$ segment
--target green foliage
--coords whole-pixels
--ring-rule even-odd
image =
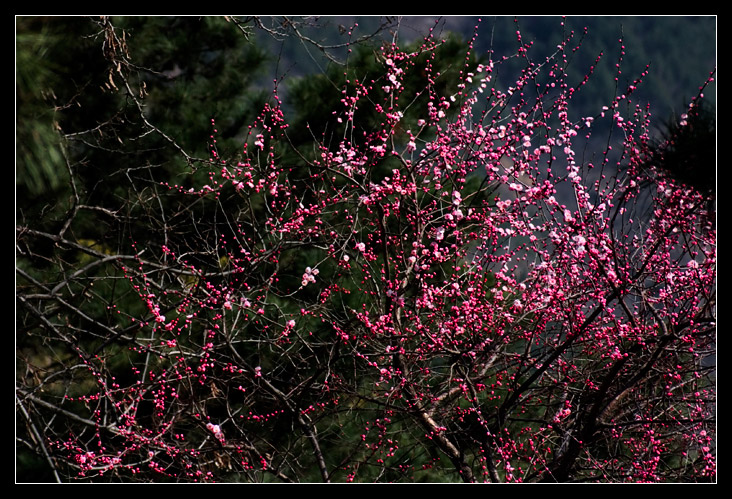
[[[66,39],[65,35],[43,19],[32,19],[18,18],[16,28],[16,104],[17,108],[16,137],[17,157],[16,186],[21,195],[34,197],[47,191],[55,191],[61,186],[66,178],[66,170],[55,120],[56,116],[52,101],[58,98],[55,93],[66,90],[61,84],[62,78],[60,74],[63,70],[63,62],[58,59],[53,47],[65,46]]]
[[[480,60],[473,54],[466,60],[464,40],[457,35],[451,35],[441,42],[435,50],[425,51],[421,40],[403,48],[407,52],[420,54],[403,65],[405,76],[397,97],[390,101],[383,87],[391,84],[384,77],[384,61],[389,55],[389,44],[375,47],[367,45],[358,46],[349,56],[346,67],[330,66],[325,74],[308,75],[289,82],[287,86],[287,97],[293,106],[294,115],[291,121],[294,132],[288,135],[293,144],[306,146],[314,140],[324,139],[324,143],[336,147],[341,140],[371,134],[383,127],[383,114],[378,110],[390,106],[403,112],[399,125],[401,132],[396,137],[405,140],[404,130],[419,131],[417,120],[427,117],[427,103],[437,98],[448,97],[447,90],[454,88],[462,73],[473,70]],[[347,122],[343,114],[347,107],[340,101],[361,91],[363,86],[367,90],[369,106],[361,106],[356,112],[354,123]],[[425,87],[425,76],[429,73],[434,77],[434,84]],[[338,116],[343,118],[341,124],[336,121]]]
[[[656,141],[651,148],[649,163],[670,175],[681,183],[692,186],[701,192],[711,197],[714,193],[716,186],[716,167],[717,163],[716,132],[716,115],[706,102],[702,101],[687,112],[680,116],[675,115],[667,121],[664,128],[661,132],[661,139]]]
[[[112,21],[129,35],[128,43],[132,46],[131,59],[138,69],[137,84],[144,85],[146,108],[150,121],[161,126],[183,148],[198,157],[207,157],[212,130],[209,120],[214,119],[218,128],[217,145],[222,155],[230,157],[241,150],[241,144],[246,138],[247,125],[253,122],[269,92],[269,88],[258,90],[267,55],[247,40],[224,19],[216,17],[119,17]]]

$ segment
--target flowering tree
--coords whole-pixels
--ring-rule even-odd
[[[28,336],[19,349],[16,406],[24,441],[35,448],[60,480],[251,481],[679,482],[715,480],[715,385],[712,368],[703,362],[715,349],[716,229],[708,195],[669,176],[651,145],[649,110],[632,100],[646,73],[621,86],[622,40],[616,98],[591,113],[576,114],[571,101],[591,78],[570,82],[565,70],[582,37],[568,32],[550,56],[537,61],[517,31],[521,71],[507,89],[494,76],[507,59],[493,54],[480,63],[466,46],[464,64],[448,83],[438,64],[443,41],[429,33],[415,48],[385,43],[375,57],[382,74],[366,78],[349,72],[325,131],[311,129],[310,144],[297,144],[277,92],[250,127],[240,155],[219,152],[216,122],[211,121],[210,158],[200,162],[148,121],[119,33],[108,22],[104,27],[116,83],[136,109],[142,131],[166,138],[188,165],[174,180],[129,171],[116,206],[91,206],[76,190],[63,223],[53,231],[36,230],[30,222],[17,226],[19,332]],[[109,237],[91,242],[77,237],[91,212]],[[703,96],[701,90],[685,116],[694,116]]]

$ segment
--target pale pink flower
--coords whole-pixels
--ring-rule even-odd
[[[457,206],[458,205],[459,205],[462,199],[461,196],[460,192],[456,191],[453,191],[452,196],[452,203]]]

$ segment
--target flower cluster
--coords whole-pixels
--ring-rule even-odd
[[[167,230],[166,251],[156,263],[135,254],[123,272],[142,304],[128,311],[108,310],[108,316],[146,314],[117,335],[129,342],[122,365],[134,367],[131,376],[107,376],[113,369],[93,355],[79,356],[97,392],[74,401],[93,407],[98,444],[63,444],[83,473],[104,448],[123,442],[118,469],[146,458],[156,473],[181,479],[202,479],[211,469],[256,480],[268,472],[277,480],[324,480],[404,480],[438,470],[466,481],[653,481],[714,478],[716,471],[712,440],[715,393],[707,360],[715,348],[716,227],[703,194],[664,176],[645,161],[651,126],[649,112],[632,100],[639,78],[594,113],[575,113],[571,105],[578,89],[590,79],[594,65],[580,82],[569,82],[565,68],[582,42],[569,33],[540,64],[518,32],[515,59],[526,65],[507,89],[492,76],[509,58],[480,63],[468,56],[452,81],[436,67],[442,42],[429,35],[417,52],[384,43],[376,59],[383,65],[381,79],[348,81],[314,154],[294,153],[282,105],[268,103],[249,130],[253,144],[233,167],[216,155],[205,188],[171,188],[171,197],[187,215],[192,195],[200,197],[188,238]],[[230,441],[247,443],[210,450],[199,422],[209,417],[225,423]],[[222,445],[227,441],[219,425],[208,422],[206,428]],[[405,100],[409,78],[420,81],[416,94]],[[357,120],[366,113],[379,119],[361,128]],[[85,333],[84,320],[64,326]],[[88,334],[109,333],[101,325]],[[579,153],[597,147],[598,155]]]
[[[221,444],[225,444],[225,438],[223,433],[219,425],[213,424],[209,422],[209,423],[206,424],[206,427],[214,436]]]
[[[319,270],[317,268],[313,269],[311,267],[307,267],[302,277],[302,287],[306,286],[310,283],[314,283],[316,281],[316,277],[319,273]]]

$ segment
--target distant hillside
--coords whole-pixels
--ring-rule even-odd
[[[567,17],[564,29],[581,35],[586,26],[588,31],[577,57],[572,61],[568,72],[572,81],[579,81],[601,51],[605,55],[594,73],[592,84],[583,89],[576,105],[596,108],[615,96],[614,81],[620,49],[619,39],[622,33],[625,49],[621,79],[622,85],[635,78],[650,64],[650,73],[636,94],[636,102],[649,102],[654,115],[664,120],[673,112],[679,112],[716,65],[716,18],[712,16],[681,17],[677,16],[593,16],[589,17]],[[432,27],[437,36],[444,36],[449,32],[457,33],[467,40],[473,35],[475,26],[479,25],[475,51],[477,55],[487,55],[491,49],[498,56],[514,54],[517,44],[514,17],[484,17],[479,24],[477,16],[434,17],[430,16],[409,16],[398,19],[398,28],[383,30],[375,40],[391,40],[397,30],[399,42],[406,43],[421,39]],[[273,59],[277,60],[276,74],[267,74],[267,79],[287,73],[289,78],[320,71],[330,63],[314,46],[288,39],[285,44],[260,33],[260,43],[267,47]],[[304,27],[302,33],[313,39],[326,44],[341,44],[349,40],[348,31],[357,21],[358,25],[352,36],[357,37],[376,32],[384,17],[375,16],[321,17],[310,19],[314,26],[310,28]],[[534,41],[534,47],[529,55],[536,61],[540,61],[552,52],[563,36],[560,16],[520,16],[518,20],[524,43]],[[710,103],[716,103],[713,85],[706,94]],[[332,53],[342,60],[346,59],[344,50],[333,49]],[[393,26],[398,18],[391,18]]]

